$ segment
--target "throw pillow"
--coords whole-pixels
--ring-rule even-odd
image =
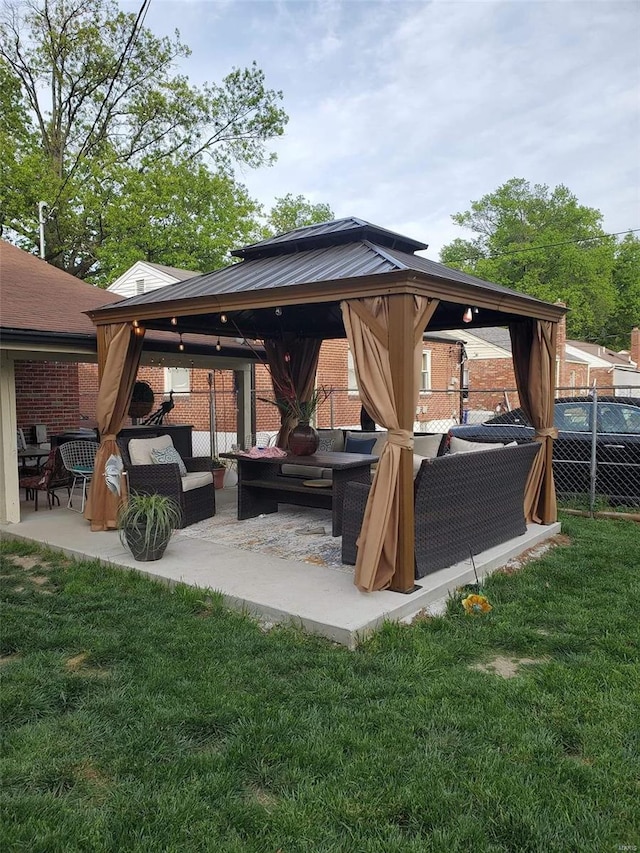
[[[377,439],[375,438],[357,438],[351,435],[349,435],[346,440],[344,452],[349,453],[370,454]]]
[[[436,434],[432,434],[414,435],[414,453],[418,454],[425,457],[432,458],[436,457],[443,437],[441,432]]]
[[[178,464],[181,477],[186,476],[187,470],[183,460],[174,446],[161,449],[156,448],[151,450],[151,456],[154,463],[159,464],[165,464],[176,463]]]
[[[470,441],[459,438],[452,435],[450,445],[450,454],[474,452],[485,450],[494,449],[505,447],[503,443],[483,443]]]

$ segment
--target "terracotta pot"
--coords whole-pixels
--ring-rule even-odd
[[[303,456],[314,454],[318,448],[319,442],[319,437],[317,431],[308,423],[300,423],[293,428],[289,436],[289,449],[294,455]]]
[[[224,480],[226,468],[222,467],[223,468],[216,468],[212,469],[213,473],[214,487],[216,489],[222,489],[224,486]]]

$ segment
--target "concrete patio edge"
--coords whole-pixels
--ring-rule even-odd
[[[417,581],[418,590],[406,595],[389,592],[362,593],[354,586],[352,574],[304,562],[291,561],[199,540],[174,537],[161,561],[139,564],[121,544],[117,532],[91,533],[88,525],[78,513],[66,511],[30,513],[18,524],[0,524],[0,535],[41,544],[75,559],[97,560],[115,568],[133,570],[147,577],[172,585],[180,583],[220,593],[226,605],[267,623],[289,624],[353,649],[387,620],[409,622],[420,613],[435,614],[443,610],[449,593],[457,587],[475,580],[471,559],[434,573]],[[547,526],[529,525],[526,534],[474,557],[477,574],[481,579],[518,556],[558,534],[561,526],[558,522]]]

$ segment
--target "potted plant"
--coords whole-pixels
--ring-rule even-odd
[[[216,457],[212,457],[212,464],[214,483],[214,489],[222,489],[224,485],[224,479],[226,471],[226,467],[225,462]]]
[[[257,398],[276,406],[280,413],[295,422],[289,434],[289,449],[296,455],[306,455],[313,454],[317,449],[319,442],[318,433],[310,423],[318,409],[330,396],[333,391],[322,387],[314,388],[307,400],[301,400],[294,394],[292,385],[278,391],[275,399],[265,398]]]
[[[181,524],[181,511],[179,505],[170,497],[159,494],[130,493],[127,501],[120,508],[118,516],[118,527],[122,543],[128,547],[136,560],[145,561],[157,560],[163,556],[174,529]]]

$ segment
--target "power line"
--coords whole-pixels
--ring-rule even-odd
[[[101,117],[115,84],[119,74],[137,37],[138,33],[142,29],[151,0],[143,0],[132,29],[127,41],[117,61],[105,96],[94,119],[91,127],[78,153],[59,190],[53,203],[52,208],[57,204],[64,190],[79,164],[82,156],[89,147],[90,141]]]
[[[532,246],[525,248],[503,252],[487,256],[480,256],[476,255],[467,257],[461,260],[486,260],[514,254],[533,251],[566,245],[601,240],[613,236],[617,236],[629,233],[635,233],[640,231],[640,228],[634,229],[626,229],[625,231],[615,232],[587,238],[581,238],[559,242],[551,244],[546,244],[539,246]]]

